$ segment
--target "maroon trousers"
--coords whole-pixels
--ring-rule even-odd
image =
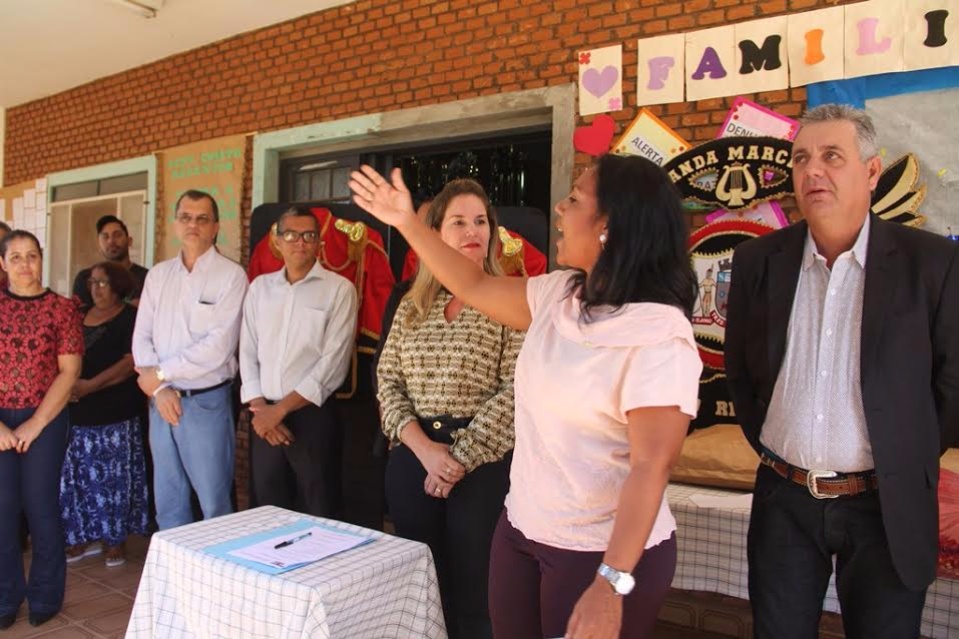
[[[498,639],[529,639],[537,637],[554,638],[564,636],[568,621],[579,598],[594,579],[604,553],[566,550],[531,541],[511,525],[504,509],[494,534],[491,552],[489,580],[489,604],[494,636]],[[675,536],[643,552],[641,560],[632,573],[636,582],[633,592],[623,599],[623,622],[620,635],[621,639],[645,639],[651,635],[660,607],[666,596],[675,570],[677,553]]]

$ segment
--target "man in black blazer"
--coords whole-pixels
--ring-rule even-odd
[[[757,475],[748,540],[749,587],[757,639],[816,638],[823,600],[835,557],[838,589],[846,638],[917,638],[926,589],[935,577],[938,547],[938,459],[946,447],[957,444],[959,421],[959,244],[929,233],[882,220],[869,212],[871,195],[881,172],[874,127],[864,111],[826,104],[805,114],[793,148],[793,180],[802,222],[740,245],[735,251],[727,315],[725,364],[735,406],[744,434],[763,460]]]

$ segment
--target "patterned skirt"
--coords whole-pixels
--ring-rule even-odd
[[[130,534],[146,534],[148,511],[148,497],[144,456],[139,417],[114,424],[93,426],[72,426],[60,483],[60,506],[66,544],[70,546],[101,540],[108,546],[120,545]]]

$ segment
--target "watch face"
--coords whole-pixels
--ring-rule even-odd
[[[628,573],[620,573],[619,577],[616,581],[614,588],[619,595],[627,595],[634,589],[635,583],[634,577]]]

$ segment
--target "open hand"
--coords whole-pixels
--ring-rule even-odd
[[[386,224],[397,227],[416,219],[411,196],[404,182],[399,168],[394,168],[391,175],[392,184],[371,167],[363,164],[359,171],[352,171],[349,186],[354,194],[354,201],[358,206]]]

